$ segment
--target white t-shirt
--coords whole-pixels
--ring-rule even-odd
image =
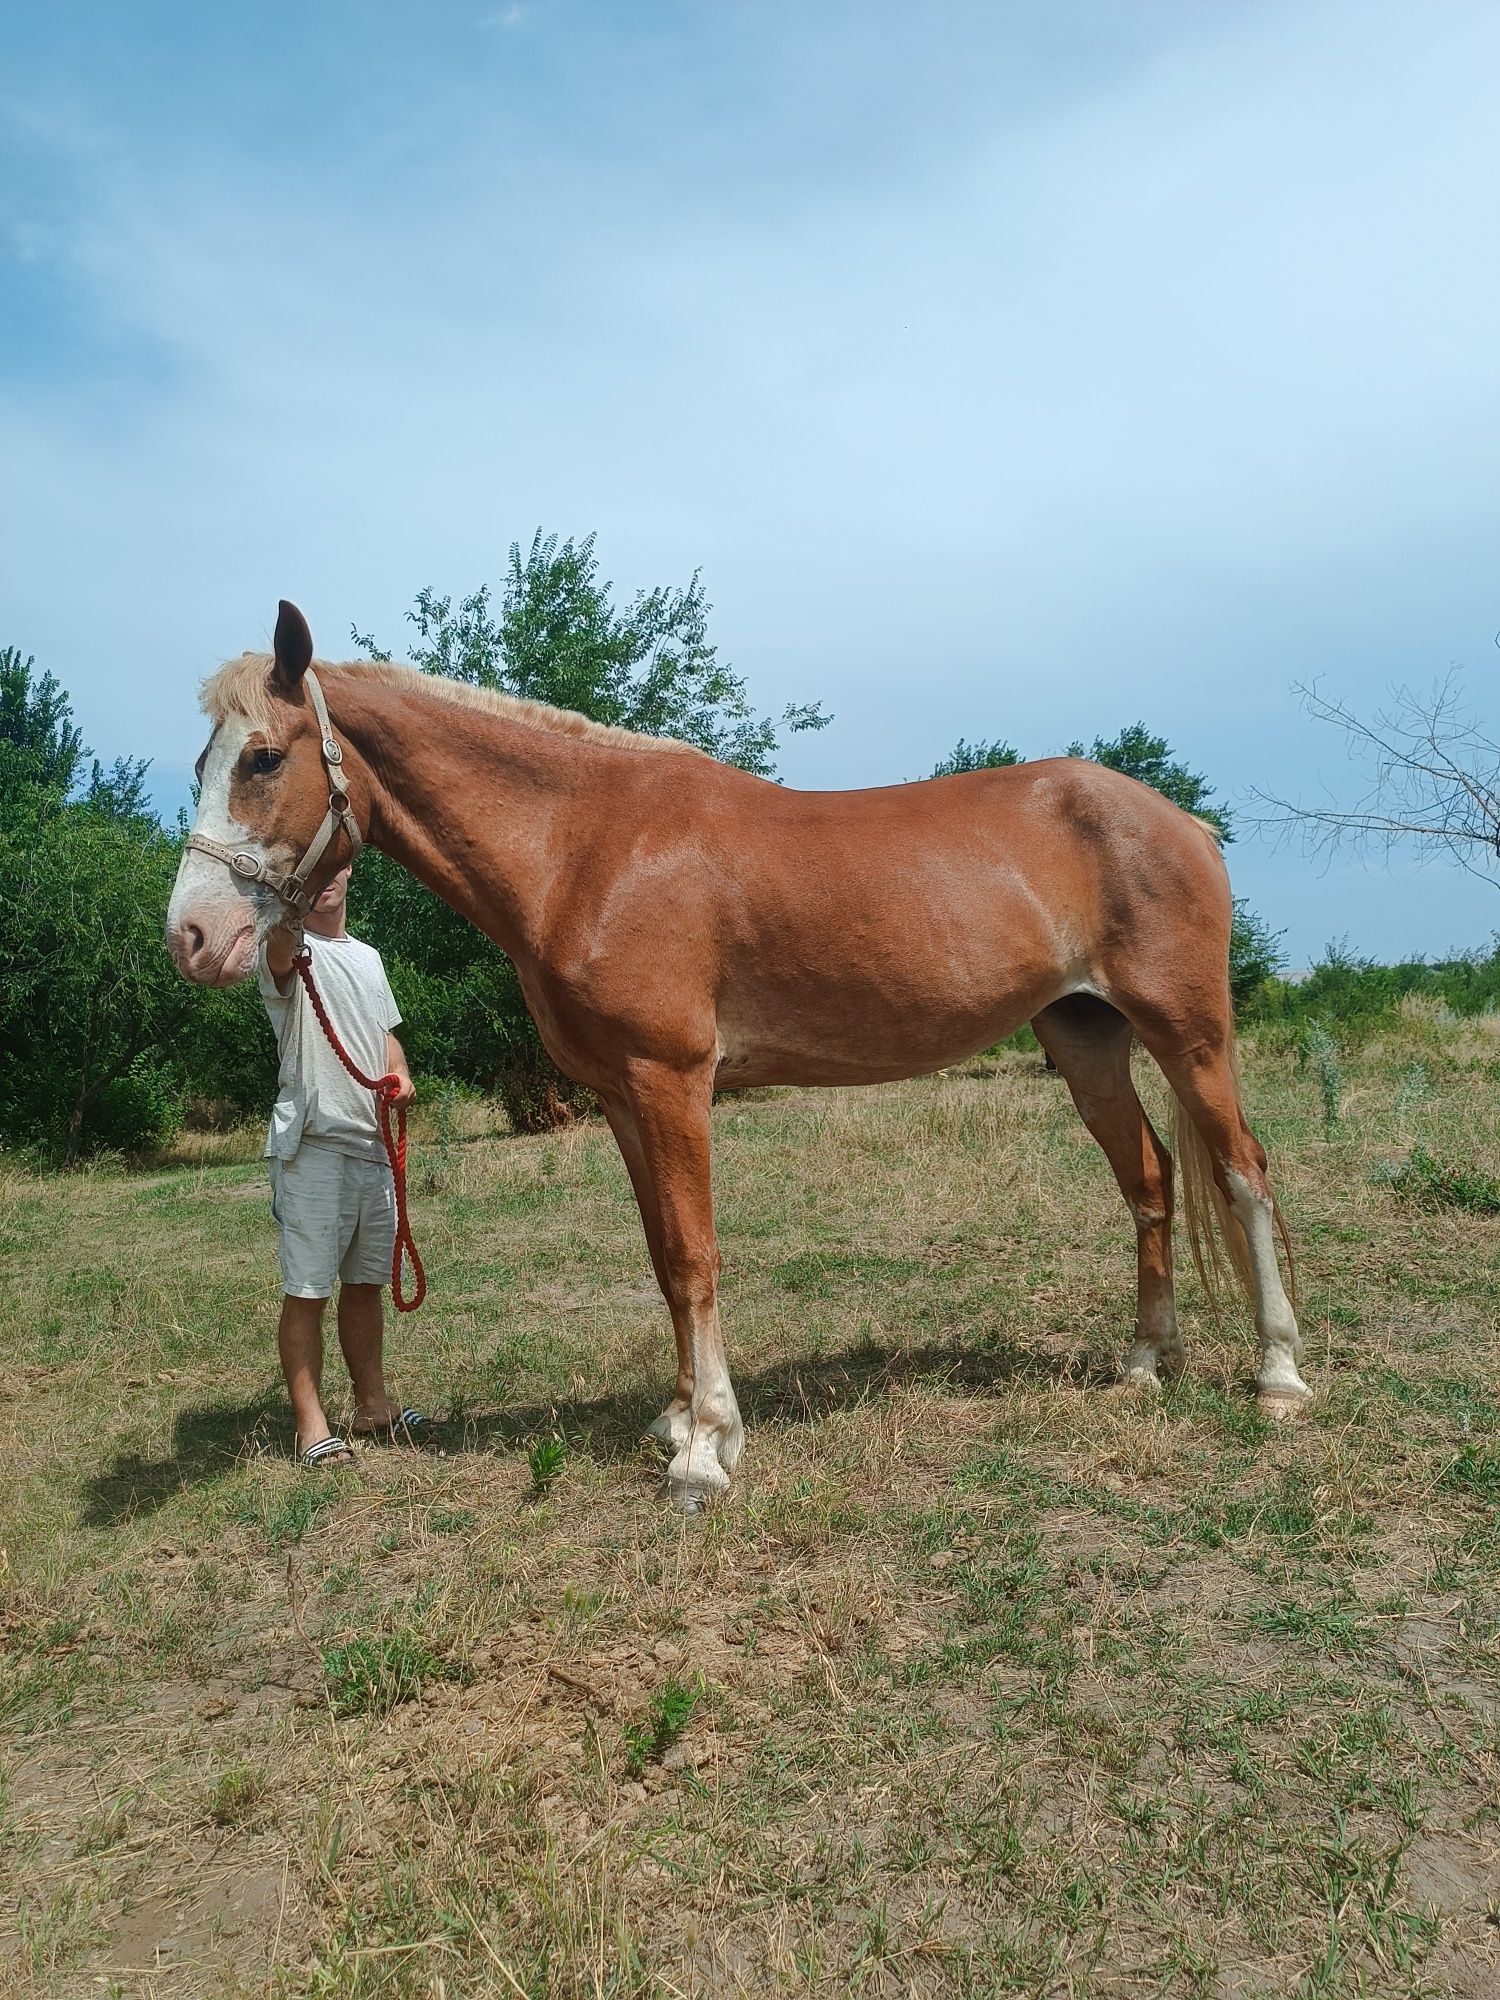
[[[299,975],[292,973],[290,993],[280,993],[262,947],[259,962],[259,989],[277,1036],[280,1061],[279,1092],[271,1117],[264,1156],[287,1161],[295,1156],[304,1139],[361,1157],[384,1158],[374,1095],[349,1076],[336,1057],[312,1009]],[[387,1072],[387,1036],[401,1021],[378,951],[349,936],[332,939],[307,934],[314,980],[340,1041],[365,1075],[379,1078]]]

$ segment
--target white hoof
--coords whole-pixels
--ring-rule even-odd
[[[715,1439],[700,1430],[674,1458],[667,1471],[667,1488],[675,1510],[688,1514],[698,1513],[724,1494],[730,1486],[729,1474],[721,1462]]]
[[[1158,1388],[1163,1381],[1176,1378],[1184,1369],[1186,1357],[1182,1341],[1178,1339],[1169,1344],[1152,1345],[1140,1340],[1132,1346],[1123,1363],[1122,1377],[1125,1384],[1143,1383]]]
[[[1256,1384],[1259,1403],[1263,1413],[1276,1419],[1302,1414],[1313,1393],[1300,1375],[1301,1342],[1273,1342],[1263,1354]]]
[[[1273,1421],[1280,1422],[1301,1418],[1307,1413],[1313,1392],[1304,1384],[1275,1383],[1257,1386],[1257,1401],[1260,1412]]]
[[[1149,1390],[1155,1390],[1161,1388],[1161,1380],[1155,1355],[1151,1351],[1141,1352],[1133,1351],[1125,1360],[1118,1386],[1123,1389],[1143,1388]]]

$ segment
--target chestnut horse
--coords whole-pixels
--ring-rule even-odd
[[[381,663],[318,664],[302,613],[282,602],[272,655],[246,653],[206,681],[202,702],[215,727],[201,764],[200,848],[185,853],[169,909],[168,946],[186,978],[223,985],[248,975],[299,856],[326,842],[308,881],[316,889],[363,838],[398,861],[511,956],[546,1048],[564,1072],[596,1091],[625,1161],[677,1340],[676,1392],[651,1431],[670,1450],[669,1487],[689,1511],[726,1486],[743,1439],[720,1332],[709,1115],[715,1090],[756,1085],[873,1083],[935,1072],[1031,1023],[1114,1171],[1137,1228],[1138,1306],[1125,1377],[1150,1384],[1183,1365],[1171,1271],[1172,1161],[1136,1096],[1129,1055],[1138,1036],[1174,1091],[1189,1229],[1201,1266],[1213,1221],[1254,1306],[1262,1403],[1279,1414],[1302,1404],[1301,1340],[1279,1269],[1266,1158],[1240,1106],[1228,970],[1232,899],[1213,832],[1150,788],[1089,761],[1056,759],[878,789],[817,794],[784,789],[683,745],[597,725],[575,715]],[[328,741],[314,711],[320,690],[333,724]],[[343,779],[329,800],[328,750]]]

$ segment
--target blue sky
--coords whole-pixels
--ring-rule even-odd
[[[0,634],[59,674],[96,749],[153,755],[162,797],[176,801],[202,739],[193,689],[218,659],[265,639],[280,594],[304,605],[323,651],[341,656],[354,623],[400,650],[403,612],[423,584],[458,595],[498,575],[511,540],[597,530],[605,568],[623,591],[704,571],[718,644],[766,707],[818,697],[838,720],[782,757],[789,782],[848,786],[922,775],[960,737],[1005,735],[1034,756],[1144,717],[1235,801],[1255,782],[1310,797],[1355,789],[1340,742],[1302,717],[1291,684],[1312,677],[1360,705],[1464,662],[1481,709],[1495,684],[1500,613],[1500,267],[1496,239],[1500,10],[1491,5],[1179,4],[702,0],[624,7],[570,0],[85,5],[56,0],[0,24]],[[1229,851],[1234,877],[1305,964],[1333,936],[1380,955],[1484,942],[1500,922],[1495,890],[1442,866],[1319,864],[1246,836]]]

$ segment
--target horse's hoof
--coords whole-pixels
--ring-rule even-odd
[[[1149,1395],[1159,1391],[1162,1385],[1161,1378],[1154,1368],[1142,1365],[1126,1367],[1116,1382],[1110,1386],[1112,1393],[1123,1396],[1137,1394]]]
[[[1122,1365],[1120,1386],[1130,1388],[1139,1385],[1155,1389],[1181,1375],[1186,1365],[1185,1349],[1180,1341],[1172,1346],[1152,1346],[1140,1341],[1128,1352]]]
[[[1257,1400],[1260,1413],[1271,1421],[1280,1423],[1300,1419],[1306,1415],[1311,1401],[1311,1393],[1307,1391],[1300,1393],[1290,1389],[1259,1390]]]
[[[699,1482],[675,1480],[669,1477],[664,1484],[671,1511],[686,1516],[694,1516],[708,1512],[728,1487],[727,1478],[722,1488],[715,1488]]]
[[[674,1460],[667,1473],[667,1487],[674,1510],[686,1514],[695,1514],[703,1511],[728,1490],[730,1483],[729,1475],[721,1465],[711,1442],[700,1434]]]

